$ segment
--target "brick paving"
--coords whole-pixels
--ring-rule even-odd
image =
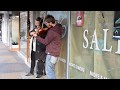
[[[7,47],[0,41],[0,79],[38,79],[34,77],[36,77],[36,75],[32,76],[25,76],[29,71],[30,68],[25,64],[24,60],[23,60],[18,56],[16,52],[13,52],[9,51]],[[40,79],[46,79],[46,76],[41,76],[43,77],[39,78]]]

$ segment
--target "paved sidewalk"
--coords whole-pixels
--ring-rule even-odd
[[[23,60],[18,56],[16,52],[13,52],[9,51],[7,47],[0,41],[0,79],[36,79],[38,78],[34,78],[36,77],[36,75],[32,76],[25,76],[29,71],[29,67],[25,64],[24,60]],[[38,79],[45,79],[47,78],[44,76],[41,77],[41,78]]]

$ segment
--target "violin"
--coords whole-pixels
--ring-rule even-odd
[[[36,34],[39,36],[40,36],[47,33],[50,28],[49,28],[44,24],[43,23],[43,27],[35,29]]]

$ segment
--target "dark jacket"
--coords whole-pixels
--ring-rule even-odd
[[[46,48],[46,46],[45,45],[41,43],[36,40],[36,49],[35,56],[35,60],[42,60],[44,63],[46,59],[46,52],[45,54]],[[48,32],[45,32],[41,34],[37,37],[40,37],[44,39],[46,37],[47,33]],[[32,50],[33,48],[33,42],[32,44]],[[33,31],[34,31],[34,30],[33,29]]]
[[[42,38],[38,36],[36,38],[38,41],[46,45],[46,53],[49,53],[54,56],[58,57],[60,54],[61,42],[62,30],[63,32],[62,25],[60,24],[56,24],[54,27],[49,30],[46,37],[45,38],[45,39]]]

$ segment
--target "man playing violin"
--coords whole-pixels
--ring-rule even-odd
[[[56,79],[55,72],[55,65],[60,54],[61,44],[61,38],[63,29],[61,24],[55,22],[55,18],[51,15],[47,15],[45,18],[44,22],[47,26],[48,27],[52,27],[48,32],[46,37],[44,38],[46,39],[44,39],[40,37],[36,34],[33,34],[33,35],[36,39],[38,41],[44,44],[45,46],[46,44],[46,52],[47,56],[46,57],[45,66],[46,74],[48,79]]]

